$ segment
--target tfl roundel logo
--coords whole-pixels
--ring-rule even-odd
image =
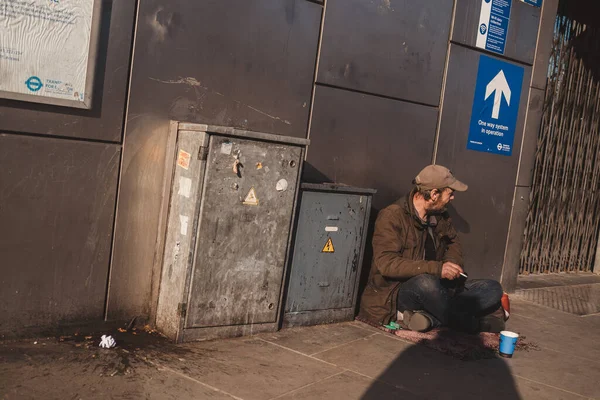
[[[27,87],[30,91],[35,92],[39,91],[43,86],[41,79],[36,76],[30,76],[25,82],[25,83]]]
[[[487,30],[487,26],[485,24],[481,24],[480,27],[480,32],[481,34],[485,34]]]

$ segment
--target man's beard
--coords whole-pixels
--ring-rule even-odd
[[[427,214],[437,214],[445,212],[447,209],[446,204],[443,204],[441,198],[438,198],[434,203],[430,204],[428,208],[427,209]]]

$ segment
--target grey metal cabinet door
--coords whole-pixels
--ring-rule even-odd
[[[286,312],[293,312],[345,308],[352,306],[359,263],[364,221],[367,203],[365,196],[344,194],[303,191],[294,250],[286,308]]]
[[[302,151],[301,147],[290,145],[211,135],[201,203],[196,252],[187,311],[186,327],[223,326],[273,322],[277,319],[285,261]]]

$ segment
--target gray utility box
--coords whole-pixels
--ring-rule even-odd
[[[163,264],[156,317],[157,328],[176,342],[242,335],[278,329],[283,284],[299,181],[299,173],[307,140],[214,126],[173,123],[171,135],[171,147],[174,151],[167,185],[170,189],[168,215],[165,232]]]
[[[331,184],[301,184],[300,208],[294,242],[292,262],[287,293],[283,325],[287,327],[299,325],[311,325],[344,321],[353,319],[356,305],[358,285],[360,277],[372,197],[376,191],[372,189],[363,189]]]

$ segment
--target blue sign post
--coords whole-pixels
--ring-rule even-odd
[[[524,69],[514,64],[483,55],[480,56],[471,117],[467,148],[473,150],[510,156],[512,152],[524,73]]]

